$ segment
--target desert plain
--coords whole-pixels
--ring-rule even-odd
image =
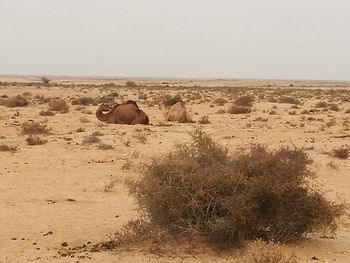
[[[339,197],[350,203],[350,160],[335,157],[332,150],[350,146],[350,82],[270,80],[178,79],[75,78],[61,77],[48,77],[51,81],[45,85],[40,77],[15,77],[1,76],[0,81],[0,97],[3,102],[19,94],[29,102],[27,106],[9,107],[4,104],[0,105],[0,143],[3,147],[0,156],[0,262],[214,262],[239,262],[243,249],[221,252],[204,249],[195,253],[176,252],[163,255],[140,249],[92,252],[83,252],[61,255],[62,248],[93,244],[107,240],[129,220],[139,217],[135,201],[128,193],[125,181],[135,179],[140,175],[144,163],[168,153],[176,144],[190,142],[190,132],[198,125],[218,143],[230,151],[255,143],[261,143],[272,149],[285,145],[303,148],[313,160],[312,166],[319,187],[325,190],[328,198],[335,200]],[[285,254],[295,253],[299,262],[350,262],[350,220],[345,215],[339,222],[335,237],[327,237],[316,234],[282,248]],[[95,113],[98,105],[109,96],[116,102],[134,100],[150,117],[150,125],[125,125],[104,123],[97,120]],[[156,102],[167,94],[173,96],[179,93],[195,123],[182,123],[166,122]],[[39,136],[43,143],[38,145],[29,145],[27,141],[28,135],[22,134],[22,127],[25,122],[45,123],[50,130],[48,134]],[[254,100],[249,113],[232,114],[228,112],[236,98],[246,95],[254,96]],[[70,107],[64,112],[56,112],[51,116],[41,112],[48,111],[49,101],[54,98],[62,98]],[[91,102],[87,99],[79,102],[78,98],[91,98]],[[98,139],[90,140],[91,136]]]

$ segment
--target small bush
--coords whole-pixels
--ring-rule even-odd
[[[99,137],[95,135],[89,135],[85,137],[82,142],[84,144],[88,144],[99,143],[101,141]]]
[[[18,149],[18,147],[16,146],[11,146],[4,144],[0,144],[0,151],[16,152]]]
[[[95,99],[90,97],[82,97],[72,100],[71,104],[74,105],[86,105],[84,106],[93,105],[97,105],[97,103]]]
[[[214,100],[214,104],[218,105],[219,106],[224,106],[227,102],[228,101],[222,98],[218,98]]]
[[[151,224],[174,236],[183,237],[196,237],[207,242],[212,246],[229,247],[237,245],[246,240],[253,240],[259,238],[267,241],[288,242],[299,239],[305,235],[320,230],[334,231],[336,227],[335,221],[345,210],[345,204],[336,204],[326,199],[320,191],[311,184],[313,174],[308,167],[311,161],[303,150],[293,149],[285,147],[269,152],[263,145],[253,145],[248,149],[239,151],[233,156],[229,155],[227,150],[215,143],[210,137],[200,130],[195,130],[192,134],[192,141],[190,145],[178,145],[175,150],[164,156],[153,160],[150,164],[146,166],[142,175],[137,181],[130,184],[130,191],[135,197],[142,213],[148,217]]]
[[[43,77],[42,76],[41,80],[44,85],[48,85],[49,84],[51,80],[49,78]]]
[[[285,103],[298,105],[302,103],[297,99],[293,97],[283,96],[281,96],[278,101],[280,103]]]
[[[324,101],[322,101],[318,102],[315,106],[315,108],[327,108],[328,104],[328,103]]]
[[[340,111],[340,110],[337,104],[331,103],[333,104],[330,104],[328,105],[330,110],[335,111]]]
[[[43,139],[38,136],[28,136],[26,140],[28,145],[42,145],[47,143],[47,140]]]
[[[201,124],[210,124],[209,117],[207,114],[206,116],[202,116],[199,120],[198,122]]]
[[[1,105],[3,105],[7,107],[23,107],[28,106],[29,102],[26,98],[21,95],[17,95],[17,96],[2,100],[1,101]]]
[[[49,101],[49,105],[48,110],[51,111],[56,111],[62,113],[67,113],[69,110],[69,106],[66,101],[60,98],[54,98]]]
[[[53,116],[56,114],[54,112],[50,111],[40,111],[39,115],[42,116]]]
[[[85,132],[85,129],[81,127],[77,129],[76,132],[81,133],[81,132]]]
[[[51,128],[48,128],[47,125],[46,121],[42,122],[28,121],[21,125],[21,134],[24,135],[28,135],[45,134],[49,134],[51,130]]]
[[[234,102],[235,105],[242,106],[251,107],[254,101],[254,96],[250,95],[243,95],[245,96],[241,96],[237,98]]]
[[[342,147],[335,149],[332,151],[334,157],[341,159],[347,159],[349,157],[350,153],[350,148],[346,146],[342,146]]]
[[[104,143],[100,143],[98,146],[98,149],[105,150],[111,150],[115,148],[111,145],[109,145]]]
[[[230,107],[227,111],[228,113],[233,114],[244,114],[249,113],[251,112],[251,108],[250,107],[238,106],[234,105]]]
[[[126,81],[125,86],[128,87],[137,87],[137,84],[133,81]]]

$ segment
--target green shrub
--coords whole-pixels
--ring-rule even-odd
[[[199,120],[198,122],[201,124],[210,124],[209,117],[207,114],[206,116],[202,116]]]
[[[261,145],[254,145],[231,156],[226,150],[214,142],[211,137],[200,130],[195,130],[192,134],[192,141],[190,145],[179,145],[171,152],[161,158],[154,159],[150,164],[146,166],[140,179],[130,184],[130,191],[135,196],[141,211],[149,220],[152,225],[172,235],[179,237],[187,237],[196,236],[213,246],[226,247],[236,246],[245,240],[253,240],[258,238],[269,241],[286,242],[297,240],[307,234],[320,230],[326,230],[334,231],[336,227],[335,221],[344,211],[345,204],[336,204],[326,199],[321,192],[309,183],[313,179],[313,174],[308,167],[311,161],[303,150],[293,149],[285,147],[272,151]]]

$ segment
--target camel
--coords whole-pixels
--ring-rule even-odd
[[[149,117],[145,113],[145,112],[139,109],[135,101],[130,100],[125,103],[116,105],[112,107],[107,104],[101,104],[97,110],[96,115],[97,119],[103,122],[117,124],[126,124],[130,125],[137,124],[145,124],[145,125],[149,124]]]
[[[163,100],[160,104],[160,108],[164,116],[166,121],[171,121],[185,123],[191,123],[193,122],[189,114],[186,109],[185,105],[181,99],[172,99],[168,100]]]

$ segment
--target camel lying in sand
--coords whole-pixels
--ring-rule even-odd
[[[177,100],[171,99],[169,100],[163,100],[160,104],[160,108],[164,116],[166,121],[174,121],[184,123],[191,123],[193,122],[182,100],[181,99]]]
[[[126,124],[130,125],[137,124],[149,124],[149,118],[144,111],[140,110],[138,106],[135,101],[130,100],[125,103],[116,105],[112,107],[106,104],[101,104],[97,110],[96,115],[97,119],[103,122],[109,123],[120,124]]]

